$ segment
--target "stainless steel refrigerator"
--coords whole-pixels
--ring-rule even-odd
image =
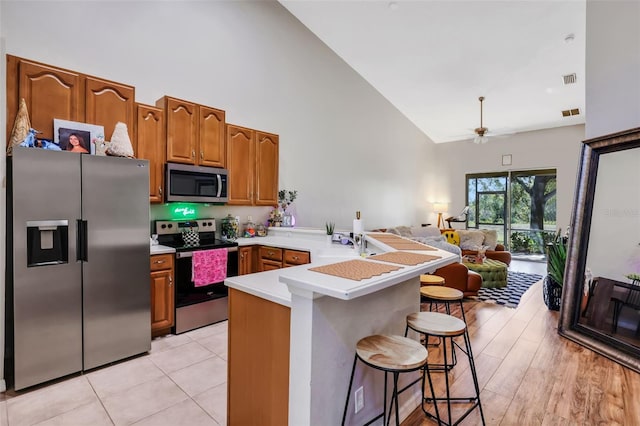
[[[9,183],[7,190],[7,295],[6,302],[7,370],[17,390],[73,373],[94,368],[150,350],[151,334],[150,321],[148,161],[144,160],[97,156],[30,148],[16,148],[7,160]]]

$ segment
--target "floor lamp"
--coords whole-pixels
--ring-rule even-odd
[[[443,214],[446,211],[447,207],[446,203],[434,203],[433,205],[434,213],[435,211],[438,215],[437,226],[439,229],[444,229],[444,225]]]

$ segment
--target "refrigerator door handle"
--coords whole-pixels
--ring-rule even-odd
[[[77,261],[88,261],[87,244],[87,221],[79,219],[77,221],[77,239],[76,243]]]

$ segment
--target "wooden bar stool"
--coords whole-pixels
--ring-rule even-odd
[[[428,285],[420,288],[420,295],[425,298],[426,301],[430,302],[430,311],[431,309],[431,304],[436,303],[436,312],[437,310],[438,303],[442,302],[445,305],[446,313],[450,315],[450,304],[453,302],[458,302],[460,308],[462,320],[467,324],[462,301],[464,296],[461,291],[453,288],[436,285]]]
[[[356,365],[358,360],[371,367],[385,372],[384,385],[383,412],[366,423],[367,425],[382,417],[384,426],[389,423],[393,406],[395,404],[396,425],[399,426],[398,399],[398,394],[407,389],[408,386],[398,392],[398,378],[399,374],[423,369],[426,364],[428,354],[426,349],[416,341],[405,337],[393,335],[372,335],[359,340],[356,345],[356,351],[341,425],[345,424],[346,418]],[[386,409],[387,401],[387,373],[393,373],[393,389],[388,414]],[[425,382],[424,377],[413,382],[422,381],[422,394],[424,399],[424,386]],[[432,396],[435,396],[432,389]]]
[[[440,285],[440,286],[444,285],[445,281],[446,280],[442,277],[437,275],[427,274],[421,274],[420,277],[421,286],[430,285]]]
[[[440,303],[444,304],[446,313],[447,314],[451,315],[451,311],[450,306],[451,302],[458,302],[460,308],[462,319],[466,325],[466,319],[462,302],[463,298],[463,293],[459,290],[452,288],[441,286],[425,286],[420,288],[420,293],[423,298],[430,303],[429,311],[433,311],[432,306],[435,302],[436,307],[436,311],[438,311],[438,306]],[[451,362],[440,364],[442,365],[431,364],[431,367],[440,369],[445,368],[452,369],[457,363],[456,351],[452,351],[451,356]],[[438,346],[439,342],[431,346]]]
[[[426,416],[437,420],[439,424],[451,426],[459,423],[465,418],[477,407],[479,408],[483,426],[485,422],[480,399],[480,393],[475,365],[466,323],[460,319],[447,314],[435,312],[419,312],[407,315],[407,323],[405,336],[410,328],[419,333],[424,334],[426,339],[430,336],[438,337],[443,339],[443,371],[445,375],[446,397],[435,397],[431,380],[430,364],[426,363],[424,368],[432,390],[432,398],[424,398],[424,386],[422,409]],[[447,339],[449,342],[449,346],[454,354],[456,347],[467,355],[475,389],[475,396],[465,397],[451,397],[448,372],[450,368],[447,360]],[[451,402],[465,402],[474,403],[453,423],[452,421]],[[447,405],[448,422],[441,421],[437,405],[438,401],[445,401]],[[460,347],[453,339],[459,336],[464,336],[465,348]],[[435,416],[425,409],[425,402],[433,404],[436,412]]]

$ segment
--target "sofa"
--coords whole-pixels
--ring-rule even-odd
[[[462,256],[476,256],[479,250],[484,248],[486,258],[496,260],[504,263],[509,267],[511,260],[511,253],[505,250],[505,246],[497,242],[497,234],[496,230],[476,229],[459,230],[449,228],[441,231],[442,235],[446,238],[448,242],[460,246]]]
[[[445,286],[460,290],[466,296],[476,296],[482,285],[482,277],[478,274],[469,270],[463,263],[454,263],[438,269],[433,273],[445,279]],[[458,246],[448,243],[445,238],[440,232],[438,228],[430,226],[424,227],[417,227],[397,226],[399,227],[385,229],[384,231],[392,233],[424,243],[434,247],[460,255],[462,254],[461,250]]]

